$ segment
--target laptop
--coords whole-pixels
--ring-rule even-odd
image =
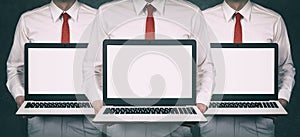
[[[244,43],[240,44],[222,43],[212,43],[211,46],[212,57],[216,68],[216,83],[211,101],[208,109],[205,113],[205,115],[287,115],[286,111],[278,100],[278,49],[278,45],[274,43]]]
[[[105,123],[116,122],[193,122],[206,122],[207,120],[195,105],[196,99],[196,67],[195,63],[196,59],[196,44],[195,40],[109,40],[103,41],[103,97],[104,105],[92,121]]]
[[[78,44],[74,43],[72,44],[50,43],[26,43],[25,47],[25,102],[21,106],[16,113],[16,115],[94,115],[95,113],[90,102],[89,102],[81,85],[82,79],[82,62],[86,50],[87,44]]]

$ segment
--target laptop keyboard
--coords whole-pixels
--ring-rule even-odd
[[[180,107],[176,108],[172,107],[173,108],[163,107],[146,108],[144,107],[119,107],[115,107],[113,108],[106,108],[103,114],[196,114],[195,109],[194,111],[193,107]]]
[[[209,106],[209,108],[278,108],[278,104],[277,106],[276,102],[211,102]]]
[[[92,108],[91,104],[86,102],[28,102],[25,106],[25,108]]]

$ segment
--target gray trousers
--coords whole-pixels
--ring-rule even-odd
[[[35,117],[28,118],[28,137],[101,137],[102,126],[90,122],[91,118],[83,116],[33,116]]]
[[[209,122],[208,122],[204,124],[200,124],[200,129],[201,137],[274,137],[275,127],[272,119],[259,116],[234,116],[236,117],[230,116],[215,116],[213,117],[208,117]]]
[[[192,137],[192,135],[189,127],[181,126],[179,125],[181,124],[177,124],[171,123],[173,124],[167,123],[146,123],[148,124],[142,123],[128,123],[124,124],[116,124],[109,126],[107,126],[107,132],[109,136],[114,137]]]

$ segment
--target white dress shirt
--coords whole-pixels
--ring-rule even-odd
[[[70,17],[69,21],[70,31],[70,42],[76,43],[79,42],[88,42],[88,39],[82,35],[87,32],[85,32],[88,26],[92,21],[96,14],[96,10],[84,4],[80,3],[76,1],[71,8],[67,11],[63,11],[55,5],[52,0],[51,3],[35,9],[24,13],[20,18],[16,28],[13,45],[7,62],[7,69],[8,77],[7,86],[10,92],[15,99],[18,96],[24,96],[24,43],[61,43],[61,35],[63,19],[62,20],[61,14],[64,12],[68,13]]]
[[[102,70],[101,66],[102,62],[102,43],[104,39],[145,39],[146,12],[145,7],[148,3],[144,0],[123,0],[121,1],[115,1],[102,5],[99,9],[93,25],[93,31],[92,36],[85,59],[84,72],[84,79],[89,98],[93,101],[98,100],[102,100]],[[154,0],[151,4],[155,9],[153,14],[155,22],[155,33],[157,39],[197,39],[197,62],[198,66],[197,79],[197,103],[202,103],[207,105],[210,99],[214,80],[214,72],[209,49],[209,44],[210,38],[213,38],[211,31],[209,31],[201,11],[198,7],[186,1],[180,0]],[[94,92],[98,90],[98,95]]]
[[[275,12],[271,10],[265,8],[249,1],[240,11],[236,11],[233,9],[225,2],[216,6],[203,11],[206,20],[212,29],[216,36],[218,40],[214,42],[233,43],[234,36],[235,18],[233,17],[234,13],[239,12],[243,17],[241,20],[242,27],[243,41],[245,43],[278,43],[279,47],[278,71],[279,73],[279,93],[278,98],[284,99],[289,101],[291,94],[291,92],[295,82],[294,80],[295,70],[293,66],[293,63],[290,50],[290,45],[288,36],[286,28],[283,20],[281,16]]]

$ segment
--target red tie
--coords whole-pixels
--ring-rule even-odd
[[[240,23],[242,16],[240,13],[237,13],[233,15],[236,17],[235,29],[234,34],[234,43],[242,43],[242,30],[241,21]]]
[[[154,40],[155,38],[155,26],[154,22],[153,13],[154,8],[153,6],[149,4],[148,6],[147,4],[147,11],[148,13],[146,21],[146,26],[145,39],[148,40]]]
[[[62,30],[61,43],[70,43],[70,31],[68,22],[69,16],[67,13],[64,13],[62,14],[63,20]]]

